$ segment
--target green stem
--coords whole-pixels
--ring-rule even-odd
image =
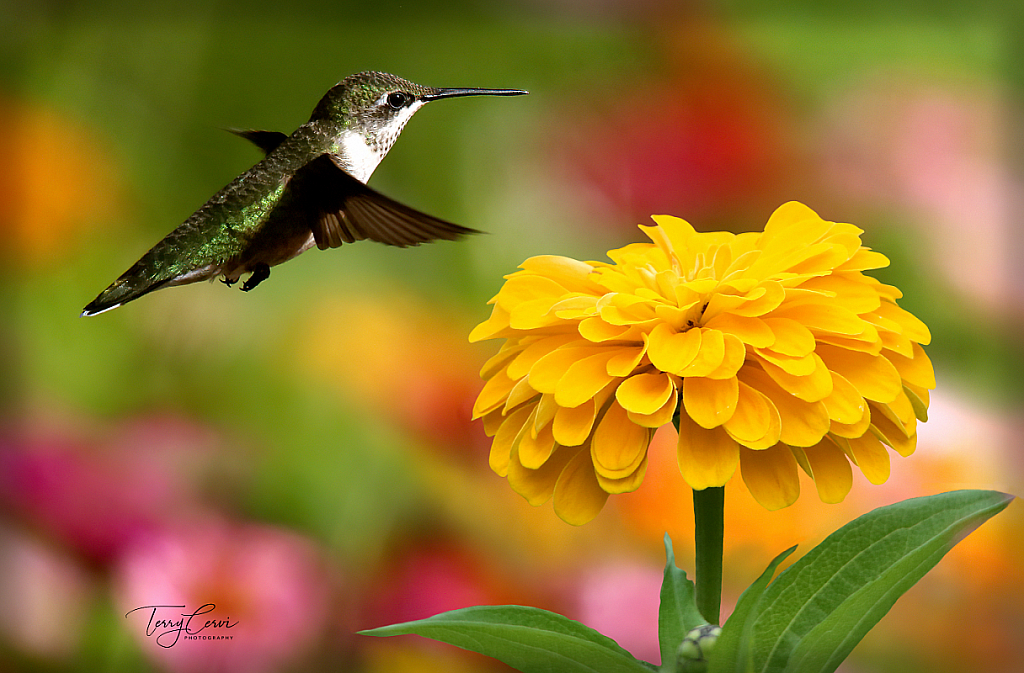
[[[722,580],[724,487],[715,487],[693,491],[693,500],[695,523],[695,599],[698,610],[707,621],[716,625],[720,623]]]
[[[700,614],[711,624],[719,625],[720,621],[724,524],[724,487],[714,487],[693,491],[693,500],[695,524],[695,601]],[[672,420],[677,432],[679,431],[679,415],[684,412],[682,396],[680,400]]]

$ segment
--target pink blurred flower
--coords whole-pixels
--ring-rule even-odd
[[[371,584],[372,590],[367,593],[360,629],[426,618],[439,613],[477,605],[536,604],[536,595],[526,596],[520,583],[503,574],[495,561],[456,538],[450,539],[443,535],[428,532],[406,536],[402,545],[386,556],[391,560],[379,569]],[[374,673],[461,672],[507,671],[507,667],[492,659],[426,639],[387,639],[363,638],[359,643],[366,670]]]
[[[0,613],[0,633],[8,646],[50,660],[67,660],[72,656],[79,642],[88,612],[88,603],[96,588],[87,571],[68,555],[19,530],[0,524],[0,594],[3,598],[4,608]]]
[[[394,561],[381,569],[380,577],[373,582],[379,589],[372,595],[372,603],[367,606],[367,627],[420,619],[442,612],[477,605],[500,603],[502,590],[498,579],[487,572],[488,564],[469,550],[453,543],[438,539],[431,539],[417,543],[416,547],[395,557]]]
[[[125,628],[137,639],[143,652],[168,670],[176,673],[233,672],[257,673],[275,670],[299,658],[325,631],[332,582],[319,557],[318,551],[310,541],[275,527],[204,521],[182,524],[138,540],[125,553],[115,573],[116,601],[125,616]]]
[[[611,638],[637,658],[652,662],[660,660],[660,649],[658,641],[658,617],[663,570],[652,565],[618,562],[596,567],[585,573],[578,586],[578,613],[576,617],[579,621]]]
[[[863,205],[900,208],[915,216],[905,220],[917,224],[935,258],[935,268],[947,275],[947,282],[991,309],[1005,310],[1012,300],[1020,312],[1024,295],[1009,283],[1012,276],[1013,213],[1018,189],[1006,160],[1012,134],[1004,93],[995,87],[973,86],[952,87],[894,79],[870,82],[840,95],[825,116],[820,130],[824,176],[839,194]]]
[[[213,442],[212,433],[191,423],[168,417],[146,417],[124,425],[98,440],[82,432],[48,427],[17,435],[0,436],[0,501],[5,501],[19,514],[94,562],[104,565],[112,561],[126,544],[169,518],[180,517],[198,508],[195,490],[198,459]]]

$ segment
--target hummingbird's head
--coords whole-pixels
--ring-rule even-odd
[[[352,142],[353,136],[361,137],[378,162],[388,152],[412,115],[426,103],[443,98],[477,95],[519,95],[528,93],[522,90],[507,89],[435,88],[417,84],[391,74],[371,71],[350,75],[329,90],[316,106],[310,118],[310,122],[325,122],[337,124],[339,133],[349,137],[341,142]]]
[[[364,72],[349,76],[329,90],[318,103],[311,116],[310,121],[325,121],[337,123],[341,130],[362,136],[367,144],[382,157],[391,147],[408,120],[425,102],[432,90],[428,88],[390,74],[378,72]]]

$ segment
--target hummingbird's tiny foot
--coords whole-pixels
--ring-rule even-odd
[[[270,273],[270,267],[266,264],[259,264],[254,267],[250,276],[242,286],[240,290],[247,292],[253,289],[263,281],[269,277]]]
[[[238,278],[233,279],[233,280],[226,277],[221,277],[223,278],[218,279],[224,284],[229,287],[233,286],[238,282]]]

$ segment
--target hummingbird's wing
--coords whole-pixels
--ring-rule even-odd
[[[454,240],[464,235],[479,232],[429,215],[393,200],[367,186],[338,166],[328,154],[323,154],[299,169],[287,184],[295,204],[299,204],[305,213],[318,248],[322,250],[366,239],[400,247],[413,246],[438,239]]]
[[[231,133],[248,140],[261,149],[267,155],[276,148],[282,142],[288,138],[287,134],[275,131],[232,129],[226,129]]]

